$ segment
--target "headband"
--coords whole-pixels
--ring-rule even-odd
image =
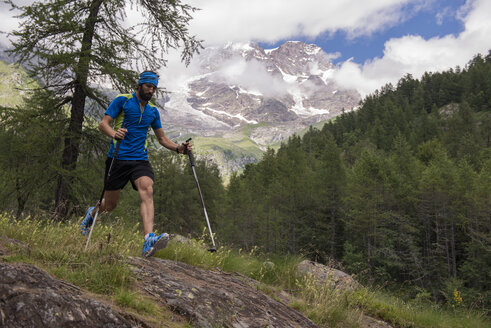
[[[140,77],[138,83],[138,85],[141,85],[145,83],[149,83],[154,85],[156,88],[158,85],[158,76],[156,73],[147,71],[142,73],[141,72]]]

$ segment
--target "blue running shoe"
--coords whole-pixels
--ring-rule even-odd
[[[145,258],[153,256],[157,251],[166,247],[170,238],[168,233],[164,233],[156,237],[154,233],[150,233],[148,238],[144,241],[142,253],[142,257],[146,257]]]
[[[91,213],[94,208],[95,207],[89,207],[81,224],[80,225],[81,229],[81,233],[84,237],[86,235],[93,222],[93,218],[91,214]]]

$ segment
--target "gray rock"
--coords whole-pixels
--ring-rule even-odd
[[[117,327],[121,328],[128,327],[149,327],[144,323],[126,314],[119,312],[108,305],[85,296],[79,288],[68,283],[55,279],[44,271],[34,266],[25,264],[18,264],[0,263],[0,326],[7,328],[36,327],[40,328],[45,327],[54,328],[63,327],[92,328],[99,327],[108,328]]]
[[[298,264],[297,269],[299,273],[304,276],[310,276],[314,279],[317,284],[323,285],[327,284],[339,291],[351,290],[355,289],[359,287],[359,283],[346,273],[342,271],[326,266],[322,264],[307,260],[305,260]]]
[[[129,263],[139,278],[141,288],[157,299],[164,300],[169,307],[183,316],[190,318],[191,322],[198,327],[260,328],[264,327],[277,328],[313,328],[317,326],[299,312],[289,307],[283,303],[263,294],[255,288],[255,284],[250,279],[237,274],[231,274],[219,271],[213,271],[201,269],[182,263],[154,258],[150,260],[139,258],[129,258]]]

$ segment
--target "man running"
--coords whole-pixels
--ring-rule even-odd
[[[131,94],[120,94],[109,105],[99,126],[100,131],[112,139],[106,162],[106,177],[117,144],[117,140],[121,140],[120,148],[111,170],[110,178],[106,186],[101,206],[99,211],[106,212],[112,211],[117,205],[121,189],[130,181],[134,189],[138,191],[141,202],[140,211],[145,236],[143,245],[142,256],[147,257],[153,256],[158,250],[166,247],[170,236],[166,233],[157,236],[153,233],[154,217],[153,189],[154,173],[148,160],[147,137],[148,130],[151,126],[159,142],[164,147],[181,154],[191,151],[191,145],[187,143],[179,145],[175,143],[166,136],[162,127],[159,113],[157,108],[148,103],[157,89],[158,83],[158,75],[154,72],[146,71],[140,74],[137,91]],[[95,213],[95,208],[90,206],[81,224],[82,235],[85,235],[92,224]],[[110,126],[114,123],[114,128]]]

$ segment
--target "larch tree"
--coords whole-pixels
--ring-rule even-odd
[[[188,32],[188,26],[195,8],[176,0],[58,0],[36,1],[29,5],[19,5],[13,0],[6,0],[13,10],[18,11],[21,22],[19,28],[10,34],[12,45],[10,52],[22,64],[27,68],[30,75],[41,83],[43,88],[48,89],[60,99],[58,106],[70,105],[70,112],[64,135],[60,174],[56,190],[54,211],[57,218],[65,218],[69,212],[71,173],[75,170],[80,152],[80,144],[84,119],[86,112],[86,102],[89,98],[103,107],[107,106],[108,102],[99,86],[110,84],[112,88],[121,92],[130,90],[137,78],[136,70],[150,69],[157,70],[166,64],[164,56],[171,49],[180,49],[182,60],[188,64],[193,54],[198,52],[202,42]],[[127,16],[130,11],[139,15],[138,24],[130,25]]]

